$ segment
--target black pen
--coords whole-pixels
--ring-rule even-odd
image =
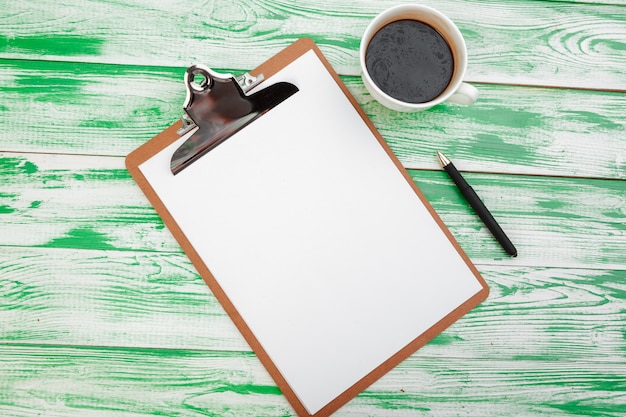
[[[473,189],[461,175],[449,159],[445,157],[439,150],[437,154],[442,167],[447,172],[458,188],[463,196],[478,215],[493,235],[508,254],[514,257],[517,257],[517,250],[502,229]]]

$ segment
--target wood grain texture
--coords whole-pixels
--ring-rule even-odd
[[[294,416],[284,399],[256,358],[248,353],[167,350],[13,346],[6,346],[0,353],[0,361],[8,365],[0,369],[0,392],[11,392],[11,397],[0,394],[0,412],[11,415],[34,416],[42,412],[51,416],[106,415],[135,416],[171,415],[182,416]],[[621,416],[625,399],[626,369],[622,363],[607,363],[584,367],[574,361],[535,361],[525,360],[484,362],[462,359],[438,359],[415,355],[405,361],[337,412],[336,416],[382,415],[387,416],[454,415],[500,416],[505,415],[542,416],[569,416],[574,415]]]
[[[169,0],[156,3],[139,1],[125,2],[106,2],[66,0],[29,3],[11,1],[0,22],[0,59],[35,59],[141,65],[161,65],[185,67],[196,61],[213,67],[251,69],[257,66],[260,55],[271,56],[299,37],[307,36],[315,40],[341,75],[358,75],[358,50],[361,36],[369,21],[378,13],[396,2],[380,0],[358,1],[297,2],[277,0],[260,2],[253,0],[235,3],[223,0],[210,2]],[[467,79],[474,82],[560,86],[626,91],[626,73],[622,70],[626,56],[626,13],[621,5],[505,0],[496,1],[473,0],[423,0],[423,4],[434,6],[450,16],[458,25],[466,38],[470,57]],[[226,41],[229,53],[223,53]]]
[[[193,62],[236,74],[253,68],[299,37],[313,37],[487,281],[491,289],[489,298],[340,410],[336,416],[498,416],[626,416],[626,13],[625,0],[420,0],[445,12],[457,23],[466,38],[470,60],[466,79],[476,84],[482,94],[475,106],[442,105],[423,113],[401,114],[384,109],[366,92],[358,74],[359,39],[370,19],[397,0],[301,2],[286,0],[207,1],[149,0],[111,1],[46,0],[34,2],[5,2],[0,9],[0,416],[293,416],[294,412],[124,168],[124,156],[179,118],[185,94],[181,74]],[[463,172],[518,247],[519,258],[507,257],[435,162],[435,150],[444,151]]]
[[[518,249],[518,258],[503,260],[518,265],[583,267],[603,265],[611,269],[623,269],[626,250],[626,229],[623,221],[626,204],[626,188],[623,181],[603,180],[582,180],[567,178],[549,178],[550,185],[546,188],[546,178],[536,177],[466,174],[466,179],[473,187]],[[444,172],[411,171],[411,175],[470,257],[481,264],[489,258],[478,255],[483,248],[490,247],[495,251],[500,249],[483,224],[467,205],[457,188],[453,186]]]
[[[371,118],[405,167],[434,169],[438,167],[433,156],[438,149],[448,155],[461,170],[553,176],[626,179],[626,98],[626,94],[538,88],[478,85],[481,94],[476,104],[469,106],[442,105],[429,111],[407,115],[384,109],[363,91],[359,91],[360,82],[347,84],[353,88]]]
[[[549,188],[545,188],[545,179],[540,177],[508,176],[492,174],[468,174],[468,179],[517,246],[520,254],[516,259],[509,259],[478,218],[467,205],[449,178],[441,171],[411,171],[414,179],[467,253],[474,262],[534,266],[560,266],[585,268],[598,265],[605,269],[625,269],[626,230],[623,221],[626,204],[625,181],[558,178],[551,179]],[[180,253],[180,248],[123,166],[123,158],[82,156],[24,154],[4,154],[0,159],[1,176],[0,215],[4,225],[0,245],[98,249],[160,251]]]
[[[184,255],[75,249],[3,248],[0,258],[0,296],[4,302],[0,305],[0,343],[11,344],[107,346],[131,348],[248,351],[249,347]],[[484,265],[477,266],[492,290],[488,299],[420,350],[420,354],[432,357],[479,359],[575,360],[588,363],[625,361],[624,345],[626,313],[626,271]]]
[[[0,71],[0,92],[2,111],[0,115],[0,148],[4,150],[17,149],[28,152],[74,153],[80,154],[124,156],[181,117],[185,92],[183,81],[184,69],[156,68],[137,68],[129,66],[57,62],[19,61],[4,61]]]
[[[346,84],[403,163],[408,168],[437,168],[435,150],[443,151],[465,170],[522,174],[626,179],[626,94],[618,93],[480,85],[481,96],[475,106],[441,105],[427,112],[399,113],[384,108],[367,93],[359,77],[343,77]],[[185,91],[182,80],[183,68],[157,68],[21,61],[10,61],[0,68],[0,94],[2,110],[0,114],[0,151],[43,152],[124,156],[181,117]]]

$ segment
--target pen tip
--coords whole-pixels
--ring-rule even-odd
[[[450,164],[451,163],[449,159],[439,151],[437,151],[437,155],[439,160],[442,167],[444,167]]]

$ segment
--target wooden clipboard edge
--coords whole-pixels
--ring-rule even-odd
[[[266,80],[308,51],[313,50],[396,166],[405,178],[479,282],[481,286],[481,290],[445,317],[384,362],[314,414],[309,413],[268,355],[193,247],[138,167],[143,163],[179,138],[176,132],[181,126],[180,120],[129,154],[126,159],[126,167],[148,199],[160,215],[170,231],[210,289],[276,383],[299,416],[316,417],[327,417],[336,411],[456,321],[487,298],[489,291],[487,284],[406,170],[402,165],[358,103],[312,39],[301,38],[269,59],[251,72],[252,76],[262,73]]]

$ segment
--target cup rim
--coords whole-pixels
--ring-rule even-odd
[[[389,8],[381,12],[371,20],[361,38],[359,55],[360,59],[361,75],[366,78],[367,82],[371,88],[375,89],[376,93],[392,104],[392,108],[403,108],[411,110],[420,110],[432,107],[445,101],[457,90],[462,83],[467,66],[467,48],[463,37],[460,31],[454,22],[448,17],[440,11],[429,6],[417,4],[401,4]],[[400,16],[392,16],[405,12],[425,12],[434,15],[446,24],[447,28],[455,38],[454,43],[446,37],[445,38],[449,45],[453,43],[452,47],[460,51],[462,60],[459,70],[454,72],[453,79],[439,96],[429,101],[421,103],[411,103],[397,99],[389,95],[379,88],[373,80],[367,70],[365,59],[367,47],[375,34],[384,26],[393,22],[406,19]],[[432,25],[431,21],[423,21],[427,24]]]

